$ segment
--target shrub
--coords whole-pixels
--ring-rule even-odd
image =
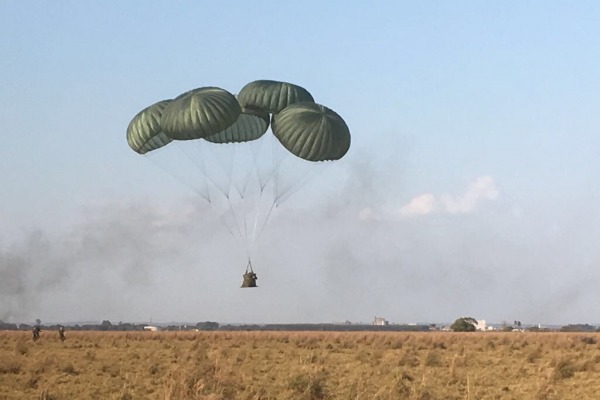
[[[27,354],[29,350],[29,346],[25,342],[21,341],[19,342],[17,342],[15,349],[17,353],[18,354],[22,355],[26,355]]]
[[[40,393],[39,400],[58,400],[58,397],[54,395],[51,394],[48,389],[45,389]]]
[[[437,367],[442,366],[443,363],[442,358],[438,352],[432,351],[427,354],[427,355],[424,362],[425,366],[432,367]]]
[[[18,374],[21,372],[22,366],[20,362],[14,359],[10,358],[5,358],[7,359],[1,359],[0,362],[0,374]]]
[[[149,373],[152,375],[156,375],[160,370],[158,364],[154,363],[149,368]]]
[[[477,320],[471,317],[461,317],[454,321],[454,323],[449,327],[455,332],[473,332],[477,329],[475,327],[477,323]]]
[[[564,379],[571,378],[575,375],[575,367],[574,363],[570,360],[566,359],[561,359],[563,360],[558,361],[554,369],[554,378],[558,380]]]
[[[579,340],[581,340],[581,342],[587,345],[593,345],[597,343],[597,340],[593,337],[583,337]]]
[[[324,372],[320,372],[315,374],[299,374],[292,377],[288,383],[288,387],[296,393],[305,395],[312,400],[318,400],[327,398],[327,394],[325,376]]]

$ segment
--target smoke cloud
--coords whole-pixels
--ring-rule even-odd
[[[405,217],[425,215],[435,212],[454,214],[463,214],[473,212],[482,201],[489,200],[495,200],[498,196],[499,192],[492,177],[488,176],[482,176],[471,182],[465,192],[460,195],[443,194],[437,198],[432,194],[426,194],[420,195],[414,198],[407,204],[401,207],[398,211],[399,217]]]
[[[146,321],[152,318],[158,321],[281,322],[333,322],[346,320],[368,322],[377,314],[393,322],[449,322],[465,314],[495,322],[518,320],[531,323],[565,323],[588,322],[598,298],[593,289],[600,277],[596,269],[600,252],[593,239],[600,235],[598,207],[586,199],[569,199],[569,208],[556,200],[539,205],[515,204],[502,199],[492,177],[482,175],[457,194],[419,195],[398,209],[388,207],[390,200],[382,183],[367,177],[380,175],[379,166],[365,163],[359,168],[347,170],[346,182],[325,199],[315,194],[321,189],[315,184],[277,207],[262,237],[253,262],[259,277],[259,289],[238,289],[247,260],[243,250],[218,220],[219,213],[196,199],[182,199],[174,204],[162,204],[157,200],[101,201],[81,209],[81,221],[66,232],[36,231],[17,243],[4,242],[0,256],[0,319],[27,322],[39,317],[44,321],[103,320]],[[371,185],[367,194],[362,185]]]

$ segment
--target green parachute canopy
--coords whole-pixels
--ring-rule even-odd
[[[312,95],[305,89],[299,86],[289,83],[269,80],[257,80],[247,84],[239,91],[238,100],[242,107],[248,107],[265,111],[271,113],[277,113],[291,104],[299,102],[314,102]]]
[[[271,130],[283,146],[293,154],[308,161],[317,161],[336,160],[342,158],[349,149],[351,140],[349,130],[343,119],[331,109],[319,104],[308,102],[291,104],[279,113],[272,116]]]
[[[209,142],[222,144],[225,143],[235,143],[252,141],[262,137],[267,130],[270,122],[268,113],[260,110],[249,108],[242,108],[242,112],[235,123],[223,131],[205,138]]]
[[[223,89],[215,87],[203,87],[186,92],[178,96],[164,109],[160,123],[167,136],[175,140],[190,140],[204,138],[223,131],[235,123],[241,112],[241,108],[234,95]]]
[[[184,140],[205,139],[210,142],[222,144],[254,141],[262,137],[269,127],[270,121],[272,133],[286,149],[297,157],[310,161],[336,160],[342,158],[348,151],[351,139],[348,127],[342,118],[329,108],[315,103],[311,94],[302,87],[290,83],[267,80],[258,80],[244,85],[237,98],[226,90],[216,87],[204,87],[191,90],[180,95],[173,100],[164,100],[156,103],[138,113],[129,124],[127,131],[127,141],[131,148],[141,155],[164,146],[172,140]],[[269,113],[273,114],[269,122]]]
[[[155,150],[164,146],[172,141],[164,132],[160,124],[161,116],[163,111],[172,100],[162,100],[140,111],[131,121],[127,129],[127,141],[130,147],[139,154],[144,154],[150,151]]]

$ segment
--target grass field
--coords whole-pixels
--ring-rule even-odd
[[[203,332],[159,333],[67,332],[67,341],[60,343],[57,332],[44,331],[39,342],[31,341],[29,332],[2,331],[0,335],[0,399],[165,399],[492,399],[600,399],[600,335],[563,333],[385,333],[363,332],[344,333],[298,332]]]

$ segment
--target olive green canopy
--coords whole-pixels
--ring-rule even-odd
[[[337,160],[343,157],[349,149],[351,139],[348,127],[342,118],[332,110],[322,105],[309,102],[291,104],[279,113],[273,115],[271,125],[273,133],[285,148],[298,157],[311,161]]]
[[[259,80],[248,83],[240,91],[238,97],[239,102],[242,107],[246,107],[257,108],[270,113],[278,113],[286,107],[291,104],[299,102],[314,102],[312,95],[305,89],[299,86],[289,83],[269,80]]]
[[[160,123],[168,137],[175,140],[190,140],[204,138],[223,131],[235,123],[241,113],[241,109],[234,95],[221,88],[213,87],[203,87],[183,93],[176,98],[164,109]]]
[[[215,143],[226,143],[245,142],[255,140],[261,137],[267,131],[270,122],[268,113],[259,110],[248,108],[242,108],[242,112],[235,123],[223,131],[205,138],[208,141]]]
[[[226,90],[216,87],[204,87],[191,90],[180,95],[176,99],[160,101],[143,110],[132,119],[127,130],[127,142],[133,150],[141,154],[163,147],[172,140],[182,140],[205,139],[210,142],[221,144],[252,141],[262,137],[267,130],[270,122],[272,131],[282,145],[293,154],[308,161],[340,160],[347,152],[351,141],[349,130],[345,122],[337,113],[326,107],[315,103],[311,94],[302,87],[290,83],[267,80],[258,80],[244,85],[237,98]],[[273,114],[269,122],[269,113]]]
[[[165,107],[173,100],[163,100],[152,105],[139,112],[131,121],[127,129],[127,141],[130,147],[139,154],[144,154],[148,152],[164,146],[172,141],[164,132],[160,124],[161,116]]]

